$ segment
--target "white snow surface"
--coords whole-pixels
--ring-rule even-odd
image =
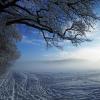
[[[3,75],[0,79],[0,100],[100,100],[100,71],[99,73],[97,72],[77,73],[41,73],[23,72],[17,72],[13,71],[15,72],[10,72],[5,75]]]

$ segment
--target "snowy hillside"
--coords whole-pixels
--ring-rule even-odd
[[[31,73],[11,72],[13,73],[9,73],[1,78],[0,81],[0,100],[100,100],[100,73],[81,73]]]

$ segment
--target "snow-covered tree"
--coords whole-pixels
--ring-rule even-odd
[[[96,10],[94,9],[97,3],[99,4],[99,0],[0,0],[0,58],[1,63],[11,61],[15,58],[17,58],[17,52],[15,42],[19,39],[19,35],[20,34],[16,33],[16,24],[24,24],[28,27],[30,27],[38,29],[48,45],[52,46],[53,45],[59,47],[59,41],[66,41],[64,40],[71,41],[73,44],[78,45],[76,44],[84,41],[88,41],[87,37],[86,39],[86,34],[90,29],[98,18],[94,12]]]
[[[4,72],[2,71],[5,71],[9,64],[10,64],[17,59],[20,55],[19,51],[17,50],[16,43],[18,41],[22,38],[21,37],[17,32],[15,28],[15,25],[7,26],[6,26],[5,22],[6,24],[7,17],[6,17],[2,15],[1,17],[0,15],[0,74]]]

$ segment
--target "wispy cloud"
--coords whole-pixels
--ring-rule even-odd
[[[68,59],[81,59],[79,60],[84,59],[85,60],[94,62],[100,60],[100,47],[91,47],[87,48],[80,48],[74,51],[61,51],[54,54],[48,54],[44,55],[45,57],[51,60],[53,59],[54,60],[61,60],[65,59],[63,60]]]
[[[24,43],[32,45],[40,45],[41,43],[44,44],[45,42],[43,40],[39,39],[29,39],[27,36],[23,35],[22,40],[21,42]]]

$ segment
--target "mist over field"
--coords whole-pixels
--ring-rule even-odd
[[[84,71],[88,70],[86,71],[91,70],[89,71],[96,70],[100,70],[100,68],[98,64],[96,63],[98,62],[91,62],[86,60],[74,59],[66,59],[62,60],[57,60],[51,61],[53,60],[49,61],[26,61],[20,62],[20,61],[15,63],[11,68],[11,69],[16,70],[24,71],[35,72],[61,72],[76,71]]]
[[[29,71],[28,69],[26,72],[26,67],[22,67],[23,69],[19,68],[20,69],[14,70],[9,72],[0,79],[0,99],[3,100],[23,100],[99,100],[100,98],[100,71],[96,70],[73,70],[75,71],[70,70],[70,71],[66,69],[66,70],[59,69],[59,67],[54,69],[54,67],[52,68],[47,68],[45,71],[43,66],[42,65],[43,69],[40,67],[31,68],[27,66],[27,68],[31,70]],[[24,68],[25,68],[25,70],[23,70]],[[18,66],[20,67],[22,66]],[[46,66],[45,67],[46,69]]]
[[[11,66],[7,74],[5,76],[4,74],[0,80],[0,99],[2,100],[6,100],[10,98],[10,100],[23,100],[21,99],[28,100],[99,100],[100,98],[100,71],[99,62],[97,59],[94,61],[89,60],[85,59],[81,59],[75,58],[71,59],[67,58],[69,59],[55,59],[40,60],[36,60],[30,61],[32,60],[20,61],[22,60],[17,61],[12,67]]]

